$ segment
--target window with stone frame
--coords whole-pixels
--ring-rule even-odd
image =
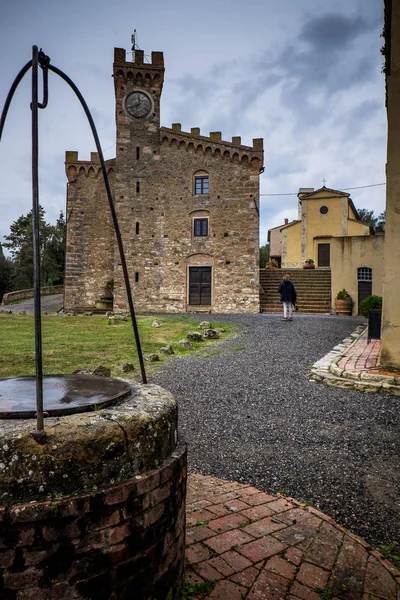
[[[209,235],[208,230],[208,219],[207,217],[205,218],[194,218],[193,221],[193,234],[196,238],[198,236],[202,237],[206,237]]]
[[[193,191],[195,195],[209,194],[209,177],[208,172],[203,171],[197,172],[194,176],[194,187]]]

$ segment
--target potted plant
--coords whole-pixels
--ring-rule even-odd
[[[337,295],[335,301],[335,311],[337,315],[348,316],[352,315],[352,308],[353,304],[352,299],[348,291],[343,288]]]
[[[315,264],[313,259],[309,258],[310,259],[307,259],[303,265],[303,269],[315,269]]]
[[[265,269],[268,270],[274,270],[278,268],[278,266],[276,262],[272,261],[268,261],[266,264]]]

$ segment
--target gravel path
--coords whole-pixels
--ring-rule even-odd
[[[280,315],[212,315],[212,321],[231,321],[238,324],[240,333],[237,337],[218,346],[219,351],[208,357],[188,357],[172,360],[151,380],[170,390],[179,402],[181,432],[189,446],[189,470],[249,483],[270,492],[278,491],[313,504],[376,546],[400,540],[400,397],[333,388],[309,381],[306,375],[307,367],[325,354],[357,327],[364,319],[329,316],[295,316],[293,323],[280,321]]]
[[[41,308],[43,312],[55,313],[62,308],[63,302],[63,294],[59,294],[55,295],[41,296]],[[14,313],[15,312],[19,313],[22,312],[33,313],[34,309],[34,302],[33,298],[21,302],[0,307],[1,310],[10,310]]]

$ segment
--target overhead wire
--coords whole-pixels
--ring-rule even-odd
[[[341,188],[342,191],[346,191],[360,189],[375,187],[379,186],[386,185],[386,181],[382,183],[365,185],[363,186],[358,186],[345,188]],[[268,193],[260,194],[260,196],[297,196],[299,192],[294,192],[290,193]]]

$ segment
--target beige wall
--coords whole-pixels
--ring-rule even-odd
[[[399,235],[400,227],[400,113],[399,109],[400,101],[400,0],[393,0],[392,4],[387,2],[386,10],[391,10],[391,15],[386,15],[387,19],[385,26],[388,34],[391,38],[391,56],[387,57],[386,72],[387,95],[388,140],[387,151],[387,184],[386,207],[386,237],[383,292],[384,296],[383,309],[382,344],[382,364],[387,367],[400,368],[400,304],[399,300],[400,274],[400,239]],[[387,38],[386,40],[386,49],[390,48]]]
[[[303,261],[311,257],[317,265],[318,257],[314,251],[314,238],[324,236],[336,236],[347,235],[344,230],[342,217],[343,211],[342,198],[326,192],[321,192],[311,199],[307,201],[307,220],[306,243],[304,249]],[[320,207],[325,205],[330,209],[326,215],[320,214]],[[344,198],[347,204],[347,197]]]
[[[356,220],[354,211],[346,194],[340,195],[334,191],[323,189],[317,192],[310,194],[308,198],[300,196],[301,216],[301,222],[283,230],[282,251],[282,268],[301,268],[306,259],[312,259],[318,266],[318,243],[329,243],[333,237],[356,236],[368,236],[370,231],[368,226]],[[322,206],[327,206],[329,211],[325,214],[321,214],[320,210]],[[335,266],[331,264],[332,270]]]
[[[332,301],[334,306],[334,300],[338,292],[344,288],[349,292],[353,300],[353,315],[358,314],[358,284],[357,269],[360,267],[368,267],[372,269],[372,294],[382,296],[383,276],[383,258],[385,235],[376,235],[374,236],[337,237],[330,240],[331,248]]]
[[[355,220],[350,219],[349,218],[347,227],[348,229],[348,235],[363,236],[367,236],[371,233],[370,232],[368,225],[366,225]]]
[[[281,257],[282,253],[282,237],[281,226],[270,230],[270,258],[277,257]]]
[[[302,227],[302,223],[300,222],[282,230],[282,268],[298,268],[302,266],[301,255],[301,245]]]

